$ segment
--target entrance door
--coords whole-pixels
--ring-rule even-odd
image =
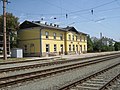
[[[78,45],[76,45],[76,53],[78,53]]]
[[[63,44],[60,45],[61,51],[62,55],[63,53]]]
[[[80,53],[82,53],[82,45],[80,45]]]

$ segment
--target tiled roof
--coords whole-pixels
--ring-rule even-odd
[[[59,30],[66,31],[66,30],[59,27],[52,26],[45,24],[47,25],[40,23],[32,22],[28,21],[24,21],[20,26],[20,29],[30,28],[33,27],[37,27],[46,28],[55,29]]]
[[[47,28],[59,30],[67,32],[67,31],[71,31],[75,32],[79,34],[81,34],[88,35],[82,32],[77,31],[74,27],[70,27],[68,26],[65,28],[61,28],[56,26],[52,26],[51,24],[51,26],[47,24],[43,24],[39,22],[33,22],[29,21],[25,21],[20,25],[20,29],[24,29],[28,28],[35,27]]]

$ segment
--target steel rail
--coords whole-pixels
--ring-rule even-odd
[[[74,69],[85,66],[101,62],[112,59],[118,57],[118,55],[116,56],[114,56],[101,59],[95,61],[91,61],[84,63],[74,64],[60,67],[52,68],[44,70],[43,70],[32,72],[21,74],[16,75],[12,76],[11,76],[0,78],[0,88],[3,87],[4,87],[18,83],[20,83],[25,81],[34,80],[32,79],[42,78],[47,76],[51,76],[51,75],[63,72]]]
[[[117,78],[120,78],[120,73],[117,75],[111,80],[101,87],[99,90],[104,90],[111,85],[112,82],[116,81]]]
[[[7,62],[2,62],[4,63],[0,62],[0,65],[11,64],[19,63],[32,62],[38,61],[41,60],[39,61],[43,60],[42,61],[53,59],[58,58],[60,57],[54,57],[56,58],[51,57],[53,58],[46,58],[42,59],[28,60],[15,61]],[[102,55],[93,56],[81,58],[75,59],[74,60],[79,60],[77,59],[81,60],[86,59],[95,58],[99,57],[112,55],[119,54],[120,52],[115,52],[117,53],[113,53]],[[71,60],[67,60],[65,61],[62,62],[71,61],[73,61]]]
[[[55,65],[60,64],[62,64],[67,63],[80,61],[80,59],[72,59],[72,60],[58,61],[53,62],[49,62],[37,64],[28,65],[15,67],[8,68],[0,69],[0,73],[12,71],[22,70],[26,69],[35,68],[46,66],[54,65],[57,64]],[[101,59],[105,57],[106,56],[109,56],[107,57],[111,56],[111,57],[115,55],[119,55],[118,56],[120,55],[118,52],[117,54],[113,54],[109,55],[110,56],[106,55],[103,57],[102,55],[102,58],[99,58]],[[99,59],[95,59],[98,60],[99,60]],[[87,61],[83,62],[84,63]],[[93,58],[95,58],[94,56]],[[97,58],[97,57],[96,56],[96,58]],[[89,59],[89,58],[88,57],[88,59]],[[90,62],[91,62],[91,61],[90,60]]]
[[[86,81],[91,79],[92,78],[101,74],[109,70],[110,69],[111,69],[119,65],[120,65],[120,61],[119,63],[117,63],[113,65],[102,70],[96,72],[87,76],[86,77],[76,81],[74,81],[62,86],[63,87],[58,88],[58,90],[70,90],[70,88],[74,87]],[[110,83],[116,80],[116,78],[120,77],[120,74],[116,75],[113,79],[109,81],[99,89],[97,90],[104,90],[108,85],[109,87]]]

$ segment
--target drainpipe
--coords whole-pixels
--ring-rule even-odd
[[[43,28],[44,27],[40,27],[40,57],[42,57],[42,35],[41,31]]]

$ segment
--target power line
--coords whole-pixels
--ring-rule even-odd
[[[23,11],[13,9],[14,11],[21,12],[25,13],[26,15],[33,16],[34,15],[42,17],[45,16],[54,16],[53,20],[58,20],[58,19],[62,18],[66,18],[67,19],[69,17],[71,17],[69,16],[73,14],[74,15],[78,13],[79,12],[80,13],[81,12],[83,14],[90,14],[91,13],[90,10],[92,10],[106,5],[116,2],[116,0],[113,1],[109,2],[108,2],[94,7],[86,9],[80,10],[76,12],[77,11],[65,13],[61,12],[63,13],[27,13]],[[41,0],[45,2],[46,2],[51,5],[55,7],[62,9],[60,10],[69,11],[67,10],[62,7],[56,5],[44,0]],[[116,9],[120,9],[118,6],[117,8],[114,8],[103,10],[96,11],[99,12],[108,11]],[[44,19],[47,20],[51,20],[53,19]],[[9,7],[8,9],[10,10]],[[93,21],[92,19],[91,21]],[[88,11],[89,11],[89,12],[88,13]],[[55,18],[57,19],[54,19]],[[99,20],[99,19],[98,18],[98,20]]]
[[[83,12],[87,11],[101,7],[112,3],[116,2],[116,0],[113,0],[113,1],[102,4],[97,6],[86,9],[76,11],[70,12],[68,13],[71,14],[81,12]]]
[[[67,14],[67,18],[69,14],[74,14],[78,12],[83,12],[88,11],[92,9],[93,9],[107,5],[112,3],[116,1],[117,0],[115,0],[113,1],[99,5],[88,9],[85,9],[77,11],[66,13],[62,13],[63,16]],[[27,15],[32,15],[30,16],[34,15],[39,16],[37,15],[44,16],[48,16],[46,15],[50,16],[53,15],[57,16],[61,16],[61,13],[48,13],[50,14],[46,13],[35,13],[37,14],[33,13],[35,14],[31,13],[27,13],[19,10],[11,9],[18,12],[22,12],[26,14]],[[44,0],[45,3],[46,1],[48,4],[53,5],[56,7],[57,7],[66,11],[66,9],[65,9],[61,7],[51,3]],[[10,10],[9,7],[8,9]],[[105,11],[105,10],[101,10],[104,11]],[[98,12],[100,12],[99,10]],[[88,13],[90,13],[89,11]],[[114,9],[114,8],[113,7],[113,9]],[[115,7],[115,9],[116,9],[116,8]],[[112,9],[111,8],[111,10],[112,10]],[[67,10],[67,11],[68,11],[69,10]],[[106,11],[107,11],[108,10],[106,10]],[[42,0],[42,1],[43,1],[43,0]]]
[[[45,0],[40,0],[47,3],[48,3],[48,4],[58,8],[64,10],[64,11],[68,11],[68,12],[70,11],[66,9],[55,4],[49,2]]]

